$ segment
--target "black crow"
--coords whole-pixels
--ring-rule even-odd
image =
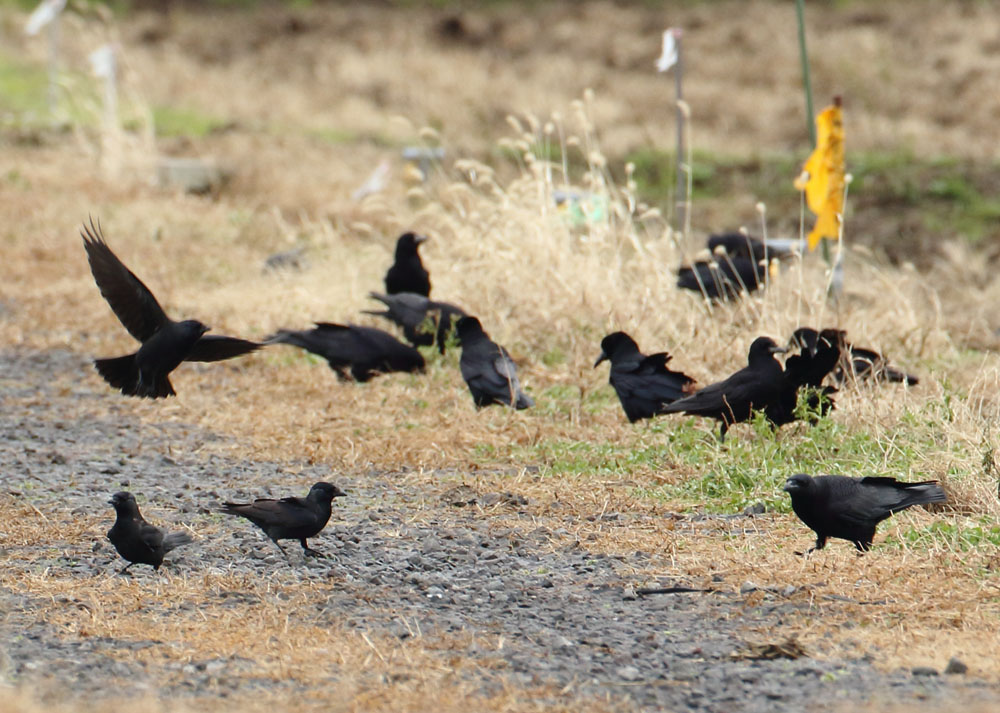
[[[810,328],[800,328],[793,333],[790,344],[799,348],[800,352],[787,357],[784,367],[783,385],[779,399],[764,410],[768,418],[776,427],[797,420],[796,409],[800,390],[804,388],[811,390],[807,402],[810,411],[817,411],[821,417],[827,415],[835,406],[832,395],[838,391],[835,387],[823,384],[825,377],[832,372],[840,357],[843,332],[836,330],[824,330],[821,334]]]
[[[679,268],[677,286],[681,288],[696,291],[711,299],[735,299],[744,291],[753,292],[765,283],[768,266],[743,257],[728,257],[723,255],[712,261],[699,261],[690,266]]]
[[[628,334],[619,331],[608,335],[601,342],[601,353],[594,365],[595,369],[602,361],[609,360],[611,364],[609,382],[614,388],[629,421],[633,422],[661,414],[663,406],[686,396],[691,392],[695,380],[682,373],[669,370],[666,365],[672,358],[666,351],[646,356],[640,352],[637,344]]]
[[[765,410],[779,401],[785,383],[782,367],[773,354],[786,352],[769,337],[757,337],[750,346],[748,354],[748,366],[738,371],[723,381],[708,385],[691,395],[667,405],[662,409],[661,413],[681,413],[714,418],[720,421],[720,440],[724,440],[728,428],[735,423],[749,420],[754,410]]]
[[[943,502],[947,499],[944,491],[936,481],[905,483],[889,477],[854,478],[836,475],[811,476],[806,474],[796,474],[787,479],[784,490],[790,494],[794,513],[817,534],[816,545],[808,551],[823,549],[828,538],[839,538],[851,541],[862,552],[870,549],[878,523],[898,512],[914,505]]]
[[[226,502],[220,510],[226,514],[244,517],[259,527],[287,557],[287,553],[278,542],[282,539],[298,539],[306,555],[323,557],[322,553],[308,547],[307,538],[316,536],[326,526],[331,514],[331,506],[333,498],[346,496],[345,492],[328,482],[318,482],[313,485],[305,498],[288,497],[277,500],[271,499],[257,499],[250,503],[243,504]]]
[[[847,343],[845,354],[835,375],[839,383],[851,378],[861,381],[870,380],[881,382],[906,383],[909,387],[919,384],[919,378],[907,373],[891,365],[884,356],[873,350],[859,347]]]
[[[121,357],[95,360],[96,369],[108,383],[126,395],[153,398],[167,397],[176,394],[167,376],[183,361],[216,361],[236,357],[258,349],[262,344],[230,337],[204,335],[209,328],[197,320],[175,322],[167,316],[151,292],[118,258],[106,244],[100,226],[92,221],[81,232],[93,276],[103,296],[128,332],[142,344],[136,353]]]
[[[388,295],[370,291],[368,296],[385,304],[387,309],[383,311],[365,311],[365,313],[384,317],[400,326],[409,342],[415,346],[428,346],[436,343],[441,354],[445,353],[447,339],[453,330],[455,321],[466,314],[462,309],[450,303],[433,301],[422,295],[406,292]]]
[[[131,493],[122,491],[114,494],[108,502],[113,506],[116,512],[116,521],[106,536],[119,554],[130,563],[120,571],[124,573],[135,564],[148,564],[158,571],[166,553],[180,546],[192,542],[191,537],[185,533],[172,533],[165,535],[163,531],[145,521],[140,512],[135,499]]]
[[[407,292],[415,293],[426,297],[430,295],[431,286],[428,272],[423,265],[418,250],[418,246],[425,241],[426,237],[407,232],[400,236],[397,242],[394,262],[385,275],[386,293],[393,294]]]
[[[267,339],[264,343],[283,343],[301,348],[326,359],[330,367],[342,381],[352,378],[359,382],[366,382],[378,374],[396,371],[405,372],[423,371],[425,364],[423,356],[414,348],[401,342],[385,331],[370,327],[319,322],[314,329],[297,331],[289,330],[280,330]]]
[[[478,408],[494,404],[504,404],[520,409],[526,409],[534,405],[534,401],[521,391],[516,371],[516,366],[506,350],[492,341],[482,327],[477,317],[467,316],[460,319],[456,325],[458,337],[461,345],[460,369]]]

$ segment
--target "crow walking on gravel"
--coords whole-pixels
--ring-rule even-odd
[[[640,352],[637,344],[628,334],[619,331],[608,335],[601,341],[601,352],[593,368],[608,359],[611,364],[609,382],[615,389],[627,418],[631,422],[660,415],[664,406],[688,395],[692,389],[695,380],[682,373],[668,369],[667,364],[672,358],[667,352],[661,352],[647,356]]]
[[[401,342],[387,332],[371,327],[320,322],[312,330],[280,330],[268,338],[265,343],[280,343],[296,346],[326,359],[330,367],[342,381],[353,379],[359,382],[366,382],[378,374],[397,371],[402,372],[424,371],[425,363],[423,356],[414,348]]]
[[[385,275],[385,285],[387,293],[394,294],[406,292],[415,293],[426,297],[430,295],[431,286],[428,271],[424,268],[418,250],[419,245],[428,239],[408,231],[399,237],[396,245],[394,262]]]
[[[287,558],[287,553],[278,542],[282,539],[298,539],[306,556],[325,556],[307,545],[307,538],[316,536],[326,525],[331,515],[332,500],[337,497],[345,497],[346,493],[330,483],[321,481],[314,484],[305,498],[289,497],[278,499],[258,499],[246,504],[225,502],[220,511],[226,514],[244,517],[259,527]]]
[[[150,398],[160,398],[176,395],[167,375],[183,361],[209,362],[233,358],[258,349],[261,345],[255,342],[225,336],[205,335],[209,328],[197,320],[173,321],[167,316],[152,293],[119,259],[106,244],[100,226],[92,221],[81,232],[93,276],[102,294],[122,324],[142,344],[136,353],[120,357],[95,360],[96,369],[108,383],[126,395]]]
[[[388,308],[384,311],[366,310],[364,313],[384,317],[401,327],[406,338],[413,346],[429,346],[436,343],[441,354],[445,353],[447,338],[454,330],[454,322],[467,314],[459,307],[450,303],[433,301],[422,295],[406,292],[391,294],[383,294],[371,291],[368,296],[381,302]]]
[[[782,365],[775,359],[774,354],[786,351],[775,343],[773,339],[761,336],[753,341],[748,351],[748,365],[724,380],[707,386],[691,395],[667,405],[662,410],[662,414],[679,413],[714,418],[720,421],[720,440],[724,440],[728,428],[735,423],[749,420],[756,409],[765,411],[779,402],[785,383]]]
[[[806,552],[823,549],[829,537],[849,540],[863,553],[871,548],[877,525],[895,513],[915,505],[947,501],[946,494],[936,481],[912,483],[901,482],[889,477],[854,478],[836,475],[811,476],[806,474],[796,474],[787,479],[784,489],[790,495],[794,513],[817,534],[815,546]]]
[[[192,542],[191,537],[185,533],[171,533],[165,535],[163,531],[147,522],[141,515],[135,499],[131,493],[123,491],[114,494],[108,502],[113,506],[116,512],[116,521],[106,536],[119,554],[130,563],[120,571],[124,574],[133,564],[149,564],[157,571],[163,562],[164,555],[177,547]]]
[[[516,368],[506,349],[491,340],[476,317],[468,316],[460,319],[457,324],[457,332],[461,345],[460,370],[478,408],[496,404],[509,405],[519,410],[534,406],[534,401],[521,390]]]

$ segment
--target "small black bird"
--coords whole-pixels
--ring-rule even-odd
[[[766,244],[762,240],[738,233],[712,234],[707,241],[707,246],[713,256],[711,260],[702,260],[678,270],[678,287],[700,292],[710,299],[734,299],[744,292],[753,292],[765,284],[767,278],[770,259],[784,257],[789,253]]]
[[[702,293],[706,297],[712,299],[734,299],[739,297],[742,292],[753,292],[763,285],[766,279],[768,269],[766,264],[760,265],[757,261],[738,256],[734,257],[722,256],[713,261],[699,261],[690,266],[679,268],[677,287]]]
[[[352,378],[359,382],[366,382],[378,374],[397,371],[402,372],[424,371],[425,363],[423,356],[414,348],[401,342],[385,331],[371,327],[318,322],[314,329],[301,331],[281,330],[266,339],[265,343],[283,343],[301,348],[326,359],[330,367],[342,381]]]
[[[130,563],[120,571],[124,573],[135,564],[148,564],[158,571],[166,553],[180,546],[192,542],[191,537],[185,533],[172,533],[164,535],[163,531],[145,521],[140,512],[135,499],[131,493],[122,491],[114,494],[108,502],[113,506],[116,512],[116,521],[106,536],[119,554]]]
[[[455,321],[466,315],[465,311],[453,304],[433,301],[422,295],[406,292],[388,295],[370,291],[368,296],[385,304],[387,309],[383,311],[369,310],[364,313],[383,317],[402,327],[406,339],[414,346],[429,346],[436,343],[441,354],[445,353],[448,336],[452,333]]]
[[[261,344],[233,337],[204,335],[209,328],[197,320],[175,322],[167,316],[151,292],[118,258],[106,244],[100,226],[92,221],[81,232],[93,276],[103,296],[127,331],[142,344],[136,353],[121,357],[95,360],[96,369],[108,383],[126,395],[150,398],[160,398],[176,395],[167,375],[183,361],[216,361],[237,357],[260,348]]]
[[[836,475],[811,476],[806,474],[796,474],[787,479],[784,490],[790,494],[794,513],[817,534],[816,545],[807,552],[823,549],[829,537],[850,540],[860,552],[868,551],[871,547],[877,525],[895,513],[915,505],[947,501],[945,492],[936,481],[905,483],[889,477],[876,477],[854,478]]]
[[[714,418],[720,421],[720,440],[724,440],[728,428],[735,423],[749,420],[754,410],[766,410],[777,403],[785,386],[784,375],[781,364],[775,359],[774,354],[787,351],[775,343],[773,339],[761,336],[754,340],[748,351],[748,366],[738,371],[723,381],[706,386],[693,394],[663,407],[661,413],[681,413]]]
[[[601,353],[594,365],[594,369],[605,360],[611,361],[609,382],[614,388],[629,421],[633,422],[661,414],[663,406],[682,398],[690,393],[694,380],[683,373],[670,370],[666,365],[672,358],[666,351],[646,356],[640,352],[637,344],[628,334],[619,331],[605,336],[601,343]]]
[[[534,401],[521,390],[515,365],[505,348],[492,342],[476,317],[467,316],[460,319],[456,326],[462,350],[460,360],[461,373],[469,388],[477,408],[497,404],[509,405],[519,410],[534,406]]]
[[[243,504],[226,502],[220,510],[226,514],[244,517],[259,527],[287,557],[287,552],[280,546],[279,539],[298,539],[306,555],[323,557],[322,553],[310,548],[307,543],[307,538],[316,536],[326,525],[331,515],[332,500],[337,497],[345,497],[346,493],[330,483],[321,481],[314,484],[305,498],[288,497],[277,500],[271,499],[257,499],[250,503]]]
[[[408,231],[400,236],[397,241],[394,264],[390,267],[385,276],[386,293],[393,294],[407,292],[415,293],[426,297],[430,295],[431,286],[428,272],[423,265],[418,250],[419,245],[428,239]]]

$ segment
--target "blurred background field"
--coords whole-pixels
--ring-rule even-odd
[[[380,284],[398,233],[412,229],[432,238],[422,249],[436,297],[463,305],[515,358],[538,407],[528,412],[475,411],[452,354],[429,357],[427,375],[382,377],[366,385],[338,384],[323,362],[279,346],[232,364],[180,367],[173,380],[180,397],[164,405],[127,400],[124,407],[141,420],[179,419],[236,438],[243,457],[328,463],[333,470],[413,470],[413,487],[437,488],[439,469],[456,469],[465,481],[494,480],[542,505],[567,502],[604,551],[647,548],[670,570],[711,577],[719,539],[666,540],[664,532],[631,533],[584,519],[607,508],[654,512],[735,512],[762,501],[773,515],[766,537],[725,546],[726,577],[786,580],[832,560],[836,582],[859,576],[861,589],[888,593],[911,618],[875,617],[862,635],[837,633],[836,621],[792,623],[806,640],[833,636],[832,654],[854,653],[866,635],[896,663],[913,663],[943,647],[979,650],[980,674],[997,676],[997,621],[999,360],[1000,160],[995,136],[1000,113],[1000,5],[996,2],[809,2],[807,24],[817,109],[835,94],[844,96],[848,170],[853,174],[846,216],[844,289],[837,301],[825,297],[828,274],[818,252],[788,264],[766,292],[735,304],[712,306],[674,287],[676,266],[696,256],[707,234],[746,227],[754,235],[798,237],[802,223],[800,197],[791,184],[810,148],[792,3],[707,1],[682,3],[534,2],[71,3],[62,20],[55,112],[47,104],[47,40],[23,35],[27,4],[0,2],[0,338],[7,349],[66,349],[88,355],[124,354],[132,345],[93,284],[77,231],[87,216],[99,216],[112,249],[151,287],[171,315],[201,318],[218,332],[260,338],[279,327],[304,328],[316,320],[382,324],[359,314]],[[669,350],[675,367],[709,384],[744,364],[747,345],[760,333],[784,340],[799,325],[837,326],[922,378],[917,388],[865,386],[841,392],[835,412],[816,428],[740,426],[719,446],[711,424],[675,417],[627,425],[603,367],[592,369],[602,335],[623,328],[648,352]],[[883,526],[868,562],[858,565],[843,543],[805,566],[791,554],[811,537],[790,515],[780,483],[795,471],[942,479],[953,503],[943,511],[906,513]],[[685,95],[691,111],[692,235],[673,234],[673,79],[652,69],[664,27],[685,28]],[[108,41],[117,47],[119,107],[113,127],[103,122],[101,83],[91,76],[87,55]],[[204,190],[194,194],[156,180],[164,158],[198,158],[218,171]],[[572,220],[553,198],[564,189],[602,198],[596,220]],[[408,146],[444,150],[422,177],[401,155]],[[269,255],[300,249],[304,269],[264,272]],[[383,190],[361,197],[357,191],[380,165],[386,165]],[[906,600],[916,577],[926,594],[919,608]]]

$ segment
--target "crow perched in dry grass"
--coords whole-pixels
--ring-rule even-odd
[[[122,324],[142,345],[136,353],[120,357],[95,360],[96,369],[108,383],[126,395],[150,398],[160,398],[176,395],[167,375],[183,361],[216,361],[236,357],[258,349],[262,344],[230,337],[204,335],[209,328],[197,320],[173,321],[167,316],[152,293],[119,259],[106,244],[100,226],[92,221],[81,232],[93,276],[101,292]]]
[[[408,231],[399,237],[396,245],[394,262],[385,275],[385,285],[387,293],[394,294],[406,292],[415,293],[426,297],[430,295],[431,285],[428,272],[423,265],[418,250],[419,245],[428,239]]]
[[[782,353],[786,350],[778,346],[771,338],[762,336],[754,340],[748,351],[748,365],[724,380],[707,386],[691,395],[663,407],[662,414],[678,413],[715,418],[720,421],[720,440],[724,440],[728,428],[735,423],[749,420],[754,410],[764,410],[778,403],[785,385],[784,374],[781,364],[774,357],[774,353]]]
[[[461,345],[460,370],[478,408],[495,404],[508,405],[520,410],[534,406],[534,401],[521,390],[515,364],[505,349],[491,340],[476,317],[468,316],[460,319],[457,324],[457,332]]]
[[[172,533],[165,535],[162,530],[148,523],[141,515],[134,496],[128,492],[122,491],[114,494],[108,502],[113,506],[116,512],[116,521],[106,536],[119,554],[130,563],[120,571],[124,573],[135,564],[149,564],[157,571],[163,562],[164,555],[177,547],[192,542],[191,537],[185,533]]]
[[[601,352],[593,368],[608,359],[611,364],[609,382],[614,388],[629,421],[633,422],[661,414],[663,406],[685,397],[690,392],[695,380],[682,373],[669,370],[666,365],[672,358],[667,352],[661,352],[647,356],[640,352],[637,344],[628,334],[619,331],[605,336],[601,343]]]
[[[714,234],[708,238],[707,245],[712,254],[712,260],[701,260],[678,270],[678,287],[698,292],[711,299],[734,299],[744,292],[753,292],[765,284],[770,259],[787,255],[787,251],[777,249],[758,239],[739,233]]]
[[[365,313],[383,317],[402,327],[406,339],[414,346],[429,346],[436,343],[440,353],[444,355],[448,337],[453,331],[455,322],[467,314],[460,307],[446,302],[433,301],[422,295],[406,292],[389,295],[371,291],[368,296],[383,303],[388,308],[383,311],[367,310]]]
[[[790,494],[793,509],[797,516],[817,534],[816,545],[806,552],[823,549],[829,537],[852,541],[859,551],[864,552],[870,549],[878,523],[896,513],[914,505],[945,502],[946,494],[936,481],[912,483],[901,482],[889,477],[854,478],[836,475],[811,476],[806,474],[796,474],[787,479],[783,489]]]
[[[266,339],[265,343],[281,343],[296,346],[326,359],[330,367],[342,381],[353,379],[359,382],[366,382],[378,374],[397,371],[404,372],[424,371],[425,360],[416,349],[399,341],[389,333],[376,328],[354,325],[344,325],[320,322],[312,330],[280,330]]]
[[[307,538],[316,536],[326,525],[331,515],[333,498],[345,497],[346,493],[330,483],[321,481],[314,484],[305,498],[288,497],[277,500],[271,499],[258,499],[245,504],[225,502],[220,511],[226,514],[244,517],[259,527],[287,557],[287,552],[280,546],[279,539],[298,539],[306,555],[323,557],[322,553],[310,548],[307,543]]]

